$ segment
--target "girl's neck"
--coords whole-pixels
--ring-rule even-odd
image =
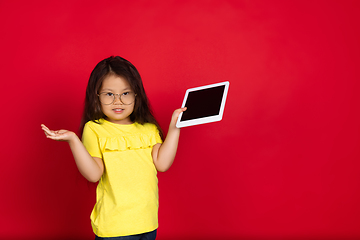
[[[107,118],[105,118],[105,120],[114,124],[123,125],[131,125],[135,123],[133,122],[129,119],[118,120],[114,120]]]

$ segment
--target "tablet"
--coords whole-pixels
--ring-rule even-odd
[[[186,111],[181,113],[177,121],[176,126],[178,128],[196,125],[219,121],[222,120],[223,114],[229,86],[229,81],[188,89],[185,94],[184,101],[183,99],[182,107],[187,107]]]

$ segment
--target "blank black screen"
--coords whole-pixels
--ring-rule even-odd
[[[187,100],[184,106],[188,108],[182,115],[181,121],[183,121],[200,118],[213,116],[218,114],[219,116],[221,103],[224,91],[225,86],[220,86],[192,92],[189,92]]]

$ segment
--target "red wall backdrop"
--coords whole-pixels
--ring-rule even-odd
[[[160,226],[157,239],[360,239],[360,153],[359,110],[360,2],[355,0],[255,1],[215,0],[207,1],[71,1],[0,1],[1,43],[1,80],[2,124],[1,198],[0,239],[72,239],[93,239],[89,216],[95,200],[94,185],[87,183],[78,172],[67,144],[50,141],[41,133],[40,124],[44,123],[53,128],[78,129],[86,85],[90,73],[97,62],[111,55],[120,55],[130,60],[139,70],[156,115],[162,127],[166,130],[173,110],[181,105],[186,88],[229,80],[230,88],[223,121],[182,129],[178,154],[174,164],[168,172],[159,174],[160,200]]]

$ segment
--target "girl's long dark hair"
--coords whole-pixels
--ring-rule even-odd
[[[160,133],[161,138],[164,139],[163,132],[158,123],[153,115],[148,98],[147,98],[140,74],[132,63],[122,57],[116,56],[112,56],[103,60],[97,64],[91,73],[86,90],[84,109],[80,127],[81,135],[84,126],[89,120],[99,124],[98,120],[106,117],[101,110],[101,104],[98,97],[99,91],[102,85],[103,80],[108,76],[112,74],[125,78],[130,85],[133,91],[137,94],[133,113],[130,116],[130,121],[142,124],[151,123],[156,125]]]

